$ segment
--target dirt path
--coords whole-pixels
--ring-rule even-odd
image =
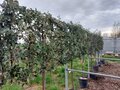
[[[97,80],[90,80],[89,83],[89,87],[86,89],[79,89],[82,90],[120,90],[120,79],[115,79],[106,77],[102,77]],[[104,66],[100,67],[100,73],[109,74],[113,75],[120,76],[120,63],[110,63]]]

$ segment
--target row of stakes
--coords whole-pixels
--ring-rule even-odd
[[[80,88],[87,88],[88,86],[88,78],[79,77],[81,78],[79,78]],[[105,61],[104,60],[100,60],[97,65],[93,66],[93,71],[94,73],[98,73],[99,71],[99,67],[100,67],[105,64]],[[99,77],[97,75],[91,74],[90,75],[90,79],[97,80]]]

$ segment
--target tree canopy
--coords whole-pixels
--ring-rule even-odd
[[[26,8],[25,6],[19,6],[19,2],[16,0],[4,0],[3,4],[1,4],[2,10],[0,14],[0,62],[1,66],[5,68],[1,71],[5,74],[8,73],[8,75],[12,78],[18,77],[19,76],[18,80],[24,80],[25,76],[22,77],[22,75],[26,75],[26,77],[30,75],[27,75],[29,74],[24,72],[35,72],[34,68],[36,65],[39,69],[38,72],[41,71],[47,70],[48,71],[55,68],[58,65],[67,63],[73,59],[79,57],[80,59],[81,55],[89,54],[93,54],[94,52],[102,50],[103,46],[103,41],[101,36],[97,34],[91,32],[84,28],[79,24],[75,24],[71,22],[69,23],[64,22],[59,19],[55,18],[49,13],[41,13],[40,11]],[[25,63],[23,64],[25,65],[21,65],[21,62]],[[19,42],[22,39],[23,43]]]

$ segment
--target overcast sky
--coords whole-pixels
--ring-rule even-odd
[[[39,11],[44,12],[48,12],[48,11],[55,17],[60,16],[62,20],[67,21],[73,21],[73,22],[82,24],[85,28],[91,29],[92,31],[97,29],[102,31],[104,32],[110,30],[111,30],[112,26],[113,26],[114,22],[119,22],[120,20],[120,0],[19,0],[20,4],[26,6],[30,8],[37,8]],[[4,0],[0,0],[0,4],[2,1]]]

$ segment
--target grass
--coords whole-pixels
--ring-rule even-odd
[[[112,55],[104,55],[101,57],[105,58],[109,58],[120,59],[120,57],[119,57]]]
[[[23,90],[22,86],[21,86],[17,84],[12,84],[8,83],[4,85],[3,85],[1,90]]]
[[[41,84],[42,80],[42,79],[41,75],[37,75],[34,79],[30,80],[30,84]]]
[[[51,85],[48,90],[59,90],[58,86],[54,85]]]
[[[120,57],[118,57],[111,55],[104,55],[101,57],[105,58],[109,58],[114,59],[112,60],[107,60],[108,62],[113,61],[111,62],[116,62],[120,63],[120,61],[119,60],[113,60],[115,59],[120,59]]]

